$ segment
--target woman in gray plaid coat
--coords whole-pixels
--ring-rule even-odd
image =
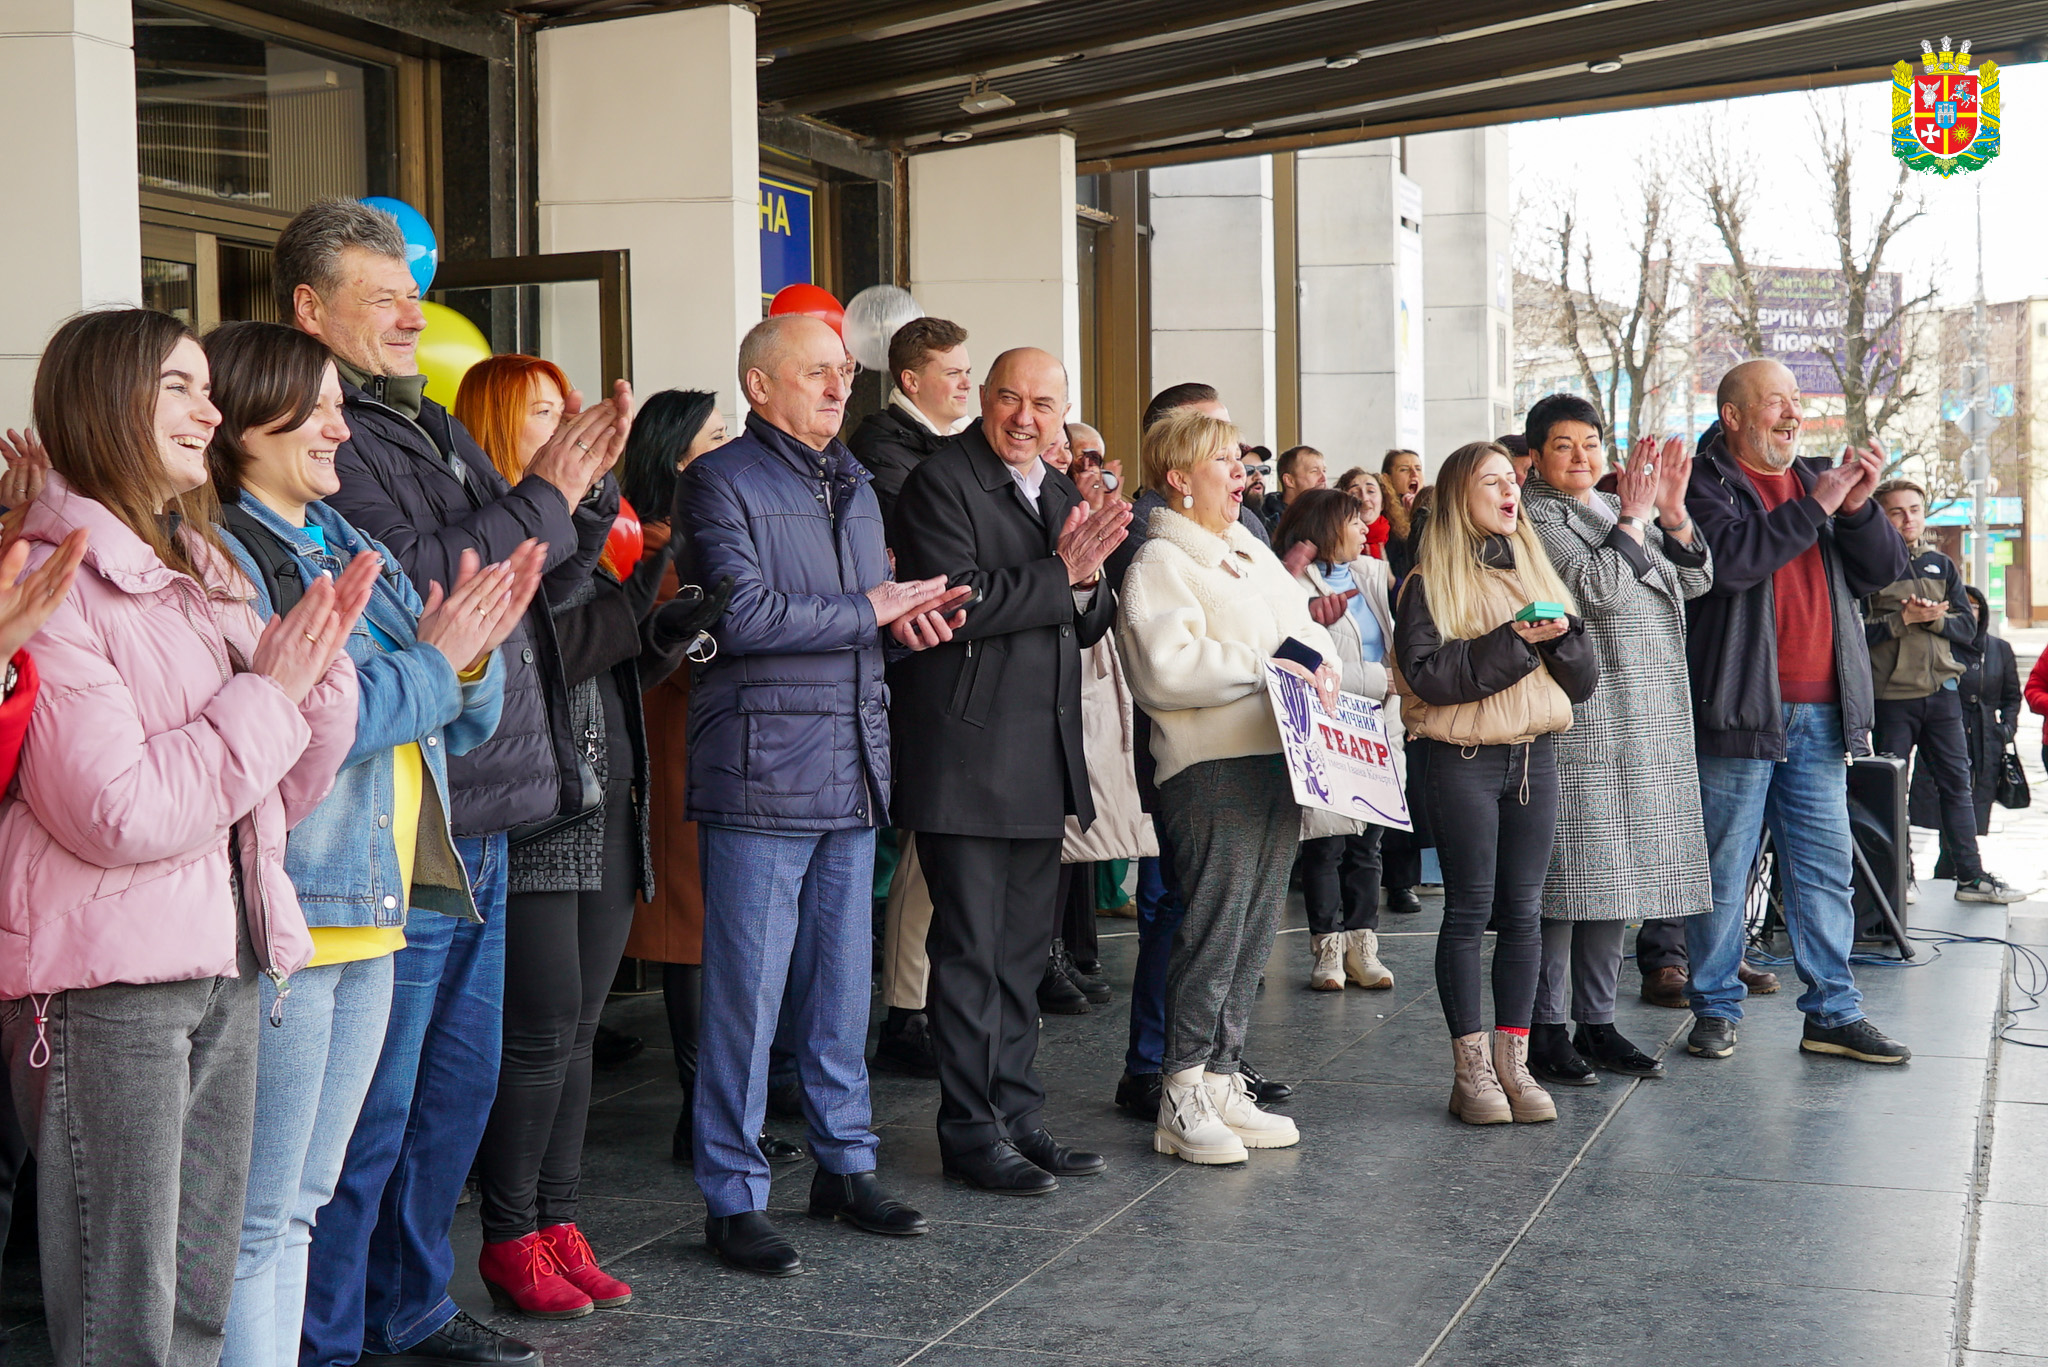
[[[1663,1067],[1620,1034],[1613,1022],[1625,927],[1630,920],[1683,917],[1712,910],[1709,865],[1702,824],[1685,647],[1685,600],[1705,594],[1713,581],[1708,545],[1692,526],[1683,502],[1693,459],[1683,439],[1639,441],[1612,495],[1595,490],[1604,471],[1602,419],[1590,403],[1562,393],[1539,400],[1529,411],[1525,432],[1535,461],[1524,492],[1528,516],[1560,576],[1576,598],[1600,662],[1600,687],[1575,709],[1573,727],[1555,740],[1561,794],[1555,844],[1543,897],[1543,952],[1530,1045],[1530,1066],[1539,1078],[1564,1085],[1595,1085],[1595,1065],[1629,1076],[1662,1076]],[[1568,1018],[1580,1024],[1575,1036],[1566,1035]]]

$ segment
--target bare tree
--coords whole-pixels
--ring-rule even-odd
[[[1756,200],[1754,151],[1737,147],[1729,132],[1723,104],[1724,117],[1705,117],[1697,123],[1694,141],[1684,156],[1684,171],[1707,211],[1718,238],[1730,258],[1731,269],[1718,279],[1726,284],[1714,301],[1721,309],[1702,312],[1701,325],[1711,329],[1725,328],[1742,353],[1752,356],[1764,355],[1765,347],[1760,314],[1768,283],[1769,268],[1750,261],[1746,249],[1746,232]]]

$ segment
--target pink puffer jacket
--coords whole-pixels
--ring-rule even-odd
[[[223,565],[210,591],[172,569],[108,510],[53,474],[22,525],[39,565],[74,527],[87,528],[91,544],[69,597],[32,643],[41,680],[15,784],[0,803],[0,998],[10,999],[112,983],[154,983],[237,975],[237,936],[227,854],[230,827],[238,831],[249,924],[258,962],[280,982],[311,958],[312,944],[283,864],[287,830],[325,798],[354,737],[358,695],[354,669],[344,652],[302,705],[294,705],[270,678],[232,668],[253,655],[259,628],[240,575]],[[194,537],[204,565],[219,558]]]

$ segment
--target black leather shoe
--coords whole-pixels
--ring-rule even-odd
[[[1018,1152],[1038,1167],[1056,1176],[1085,1175],[1100,1173],[1106,1169],[1106,1159],[1100,1154],[1068,1147],[1058,1143],[1045,1128],[1041,1127],[1012,1141]]]
[[[895,1236],[923,1235],[929,1231],[929,1224],[921,1214],[904,1203],[883,1193],[873,1171],[848,1174],[831,1174],[820,1167],[811,1185],[808,1213],[812,1217],[841,1220],[872,1233]]]
[[[1054,1176],[1025,1157],[1010,1140],[1006,1139],[985,1147],[941,1158],[945,1177],[984,1191],[1019,1196],[1041,1196],[1056,1190],[1059,1184]]]
[[[1720,1059],[1731,1056],[1736,1046],[1737,1035],[1734,1023],[1726,1018],[1714,1017],[1697,1017],[1687,1039],[1686,1049],[1689,1053],[1702,1058]]]
[[[1804,1026],[1800,1048],[1804,1051],[1842,1056],[1868,1063],[1890,1065],[1903,1064],[1911,1059],[1911,1049],[1885,1036],[1866,1019],[1860,1019],[1839,1027],[1827,1028],[1820,1026],[1808,1015]]]
[[[878,1070],[916,1078],[935,1079],[938,1074],[936,1051],[927,1014],[919,1012],[909,1014],[898,1027],[885,1020],[879,1036],[872,1066]]]
[[[1539,1024],[1531,1026],[1528,1050],[1528,1065],[1532,1073],[1541,1081],[1568,1086],[1598,1086],[1598,1078],[1591,1064],[1574,1049],[1566,1026],[1559,1024]]]
[[[1389,889],[1387,895],[1387,909],[1391,912],[1403,914],[1418,914],[1422,909],[1420,899],[1413,887]]]
[[[1106,981],[1081,971],[1063,940],[1054,939],[1052,953],[1055,968],[1066,977],[1091,1005],[1107,1004],[1111,999],[1112,993]]]
[[[706,1217],[705,1242],[726,1265],[735,1269],[766,1276],[791,1276],[803,1271],[803,1262],[793,1245],[769,1222],[764,1212],[750,1211],[727,1217]]]
[[[478,1364],[524,1364],[535,1367],[541,1362],[541,1354],[532,1345],[493,1330],[459,1309],[455,1316],[426,1338],[397,1354],[362,1353],[357,1361],[379,1367],[443,1367],[450,1364],[460,1364],[467,1367]]]
[[[622,1066],[644,1051],[645,1041],[641,1037],[629,1035],[600,1024],[597,1028],[592,1045],[592,1066],[599,1070],[610,1070]]]
[[[1062,969],[1058,951],[1064,947],[1055,941],[1056,949],[1048,957],[1045,973],[1037,989],[1037,1001],[1042,1012],[1059,1015],[1084,1015],[1092,1012],[1085,994]]]
[[[1271,1105],[1285,1100],[1295,1094],[1291,1085],[1266,1078],[1245,1060],[1240,1059],[1238,1071],[1248,1091],[1257,1103]]]
[[[766,1104],[767,1115],[772,1118],[787,1120],[805,1120],[802,1083],[799,1079],[780,1085],[771,1085],[767,1091]]]
[[[1135,1074],[1127,1072],[1120,1078],[1115,1095],[1115,1104],[1131,1116],[1147,1123],[1156,1123],[1161,1102],[1163,1087],[1162,1075],[1158,1072]]]
[[[1661,1078],[1666,1076],[1666,1070],[1661,1062],[1645,1053],[1620,1033],[1614,1024],[1582,1024],[1578,1028],[1573,1043],[1578,1053],[1599,1067],[1621,1075],[1642,1078]]]
[[[807,1155],[803,1145],[774,1136],[763,1130],[756,1141],[763,1157],[769,1164],[784,1164],[801,1160]]]

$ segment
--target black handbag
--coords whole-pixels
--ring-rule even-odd
[[[593,761],[599,733],[593,728],[586,731],[583,748],[575,753],[580,789],[580,801],[576,806],[559,811],[552,816],[513,828],[508,834],[508,848],[518,848],[587,821],[599,813],[604,805],[604,789],[597,779]]]
[[[2021,810],[2029,807],[2031,799],[2029,783],[2015,747],[2009,743],[2000,762],[1993,798],[1995,803],[2010,810]]]

